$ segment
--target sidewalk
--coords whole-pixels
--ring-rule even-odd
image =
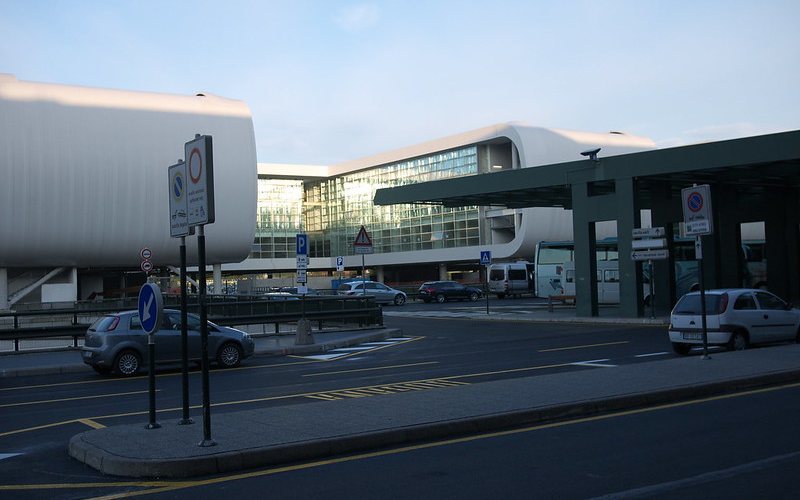
[[[69,455],[106,474],[133,477],[190,477],[327,457],[462,435],[633,409],[800,380],[800,345],[782,345],[738,352],[718,353],[708,360],[693,356],[608,368],[591,368],[563,373],[383,395],[379,387],[374,388],[375,396],[318,402],[213,415],[213,436],[217,444],[211,447],[198,447],[202,437],[202,423],[180,426],[177,419],[160,422],[161,429],[146,430],[143,424],[117,426],[83,432],[73,437],[69,444]]]

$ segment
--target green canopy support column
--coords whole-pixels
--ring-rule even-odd
[[[631,259],[632,243],[632,230],[640,226],[640,214],[638,198],[636,194],[636,181],[630,177],[615,179],[616,210],[618,245],[618,259],[620,282],[620,316],[625,317],[639,317],[643,315],[643,283],[641,273],[637,273],[637,263]]]
[[[588,193],[588,184],[584,182],[573,182],[572,187],[573,219],[575,275],[576,303],[576,317],[590,317],[598,315],[598,299],[596,281],[597,268],[595,255],[596,251],[596,233],[594,221],[590,220],[591,208]]]

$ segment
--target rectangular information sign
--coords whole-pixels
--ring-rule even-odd
[[[186,165],[183,161],[168,167],[169,197],[169,215],[170,237],[180,237],[188,235],[192,233],[188,220],[188,215]]]
[[[210,224],[214,222],[215,218],[212,136],[203,135],[185,143],[185,159],[188,179],[187,186],[188,221],[190,226]]]

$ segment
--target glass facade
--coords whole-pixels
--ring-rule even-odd
[[[309,236],[309,257],[327,257],[353,254],[353,241],[361,225],[365,226],[372,239],[375,253],[399,252],[480,245],[478,207],[445,208],[440,206],[413,204],[374,206],[373,200],[376,189],[477,174],[478,170],[477,147],[473,146],[364,170],[327,179],[307,181],[291,181],[259,178],[258,221],[257,234],[251,258],[277,258],[294,256],[294,235],[304,229]]]
[[[303,212],[303,182],[299,180],[267,179],[258,179],[256,232],[254,243],[249,258],[287,258],[296,256],[295,238],[297,233],[301,232]]]

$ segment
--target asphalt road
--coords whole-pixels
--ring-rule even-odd
[[[656,498],[663,499],[795,499],[800,495],[796,474],[800,467],[800,435],[793,431],[800,406],[800,388],[796,387],[747,393],[717,399],[529,428],[346,457],[283,468],[261,469],[242,474],[212,478],[209,483],[194,482],[148,496],[158,499],[178,498],[215,499],[221,495],[250,498],[254,492],[269,492],[271,498],[316,499],[406,499],[410,498],[465,499],[503,498],[510,499]]]
[[[344,350],[325,360],[312,357],[258,357],[248,360],[239,370],[212,370],[211,387],[212,415],[219,412],[358,396],[358,388],[381,384],[395,387],[397,391],[412,390],[407,383],[422,381],[431,388],[513,377],[528,376],[566,370],[599,370],[627,363],[643,363],[672,354],[662,328],[644,327],[553,324],[387,317],[387,326],[402,327],[406,339],[367,350]],[[0,485],[57,485],[46,490],[47,498],[84,498],[116,491],[138,490],[141,483],[100,488],[96,483],[117,482],[67,457],[65,450],[68,439],[89,426],[147,422],[147,377],[124,379],[99,377],[87,368],[87,373],[41,377],[22,377],[4,381],[0,393]],[[159,371],[157,403],[162,418],[180,417],[180,377],[178,371]],[[39,498],[43,490],[1,490],[4,498]],[[200,404],[199,373],[191,374],[192,405]],[[88,482],[88,486],[74,489],[68,485]],[[196,407],[191,414],[198,421],[200,412]],[[313,425],[313,422],[301,422],[297,425]]]

